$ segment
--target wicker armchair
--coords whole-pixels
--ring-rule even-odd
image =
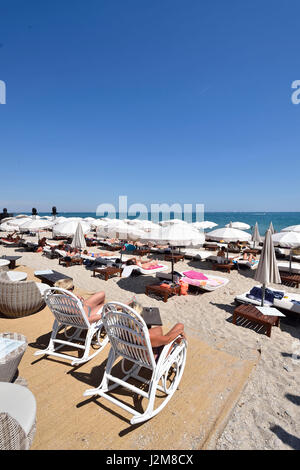
[[[27,341],[26,337],[20,334],[16,333],[1,333],[0,338],[6,338],[22,342],[19,347],[18,347],[3,357],[0,357],[0,382],[11,382],[14,378],[16,374],[19,364],[22,358],[27,347]]]
[[[28,388],[23,386],[9,383],[0,382],[0,450],[26,450],[30,449],[36,430],[36,401],[34,396]]]
[[[2,272],[0,275],[0,312],[7,317],[12,318],[22,317],[37,312],[45,304],[41,287],[47,288],[50,287],[40,283],[39,284],[34,281],[22,281],[12,282],[8,277],[6,273]]]

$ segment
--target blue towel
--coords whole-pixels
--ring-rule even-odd
[[[283,293],[279,291],[275,291],[268,288],[266,288],[265,291],[265,298],[264,298],[267,303],[273,304],[275,298],[281,300],[284,294]],[[250,290],[249,294],[246,294],[247,297],[254,300],[258,300],[257,301],[262,299],[262,288],[258,287],[254,287]]]

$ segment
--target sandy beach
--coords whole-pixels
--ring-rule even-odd
[[[230,279],[229,283],[213,292],[207,292],[198,295],[172,296],[166,304],[161,300],[145,295],[145,286],[153,281],[153,277],[142,275],[126,278],[114,277],[106,281],[92,276],[92,272],[83,265],[67,267],[58,264],[58,259],[50,259],[41,253],[26,252],[21,248],[15,248],[0,246],[0,255],[17,255],[21,257],[16,264],[29,267],[34,270],[55,269],[72,277],[75,286],[89,292],[105,291],[107,301],[129,302],[134,295],[143,306],[159,306],[163,324],[170,324],[181,321],[186,327],[196,330],[200,339],[217,349],[234,355],[246,360],[256,349],[260,354],[260,359],[247,384],[222,434],[216,444],[215,449],[300,449],[300,420],[299,405],[300,363],[295,354],[299,349],[299,320],[283,318],[279,328],[273,327],[270,338],[251,329],[232,324],[232,316],[235,296],[246,291],[258,283],[253,279],[254,270],[233,270],[230,274],[222,273],[220,275]],[[175,270],[181,271],[192,268],[208,274],[216,274],[212,270],[211,263],[185,259],[175,264]],[[291,292],[297,292],[297,289],[284,287]],[[89,248],[90,251],[98,252],[100,248]],[[170,268],[172,264],[164,261]]]

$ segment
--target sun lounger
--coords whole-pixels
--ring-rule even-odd
[[[253,260],[253,262],[248,261],[241,258],[234,261],[235,262],[240,266],[238,267],[245,267],[249,268],[253,270],[257,268],[258,266],[259,260]]]
[[[229,279],[220,276],[216,276],[195,271],[185,271],[180,273],[182,275],[181,280],[189,284],[197,287],[202,290],[207,291],[214,291],[219,288],[226,286],[229,281]]]
[[[282,299],[274,298],[273,302],[270,302],[267,300],[264,301],[264,305],[281,309],[286,310],[284,311],[300,314],[300,294],[293,293],[289,293],[281,290],[274,290],[282,293]],[[250,298],[246,295],[250,295],[250,290],[244,293],[235,297],[236,304],[237,303],[251,304],[261,306],[261,299],[256,299]],[[262,288],[259,285],[254,287]]]
[[[145,269],[137,265],[129,265],[123,264],[125,265],[122,265],[123,270],[122,273],[122,278],[126,278],[130,276],[134,270],[142,274],[147,275],[153,275],[157,273],[157,272],[161,272],[167,270],[168,268],[167,266],[162,264],[157,264],[159,265],[146,269]]]
[[[17,241],[10,241],[1,239],[1,242],[3,246],[12,247],[18,247],[20,245],[21,241],[22,240],[15,242]]]
[[[190,257],[194,259],[198,259],[202,261],[209,260],[211,256],[212,257],[216,259],[217,258],[214,252],[206,250],[199,250],[201,251],[194,249],[188,249],[190,250],[186,250],[185,255],[186,259]]]
[[[290,262],[288,261],[278,261],[277,264],[279,271],[290,271]],[[291,265],[291,272],[296,274],[300,274],[300,263],[294,262],[292,262]]]

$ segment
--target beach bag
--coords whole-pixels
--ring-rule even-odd
[[[183,295],[188,295],[188,292],[189,284],[181,280],[179,281],[180,287],[180,294]]]

